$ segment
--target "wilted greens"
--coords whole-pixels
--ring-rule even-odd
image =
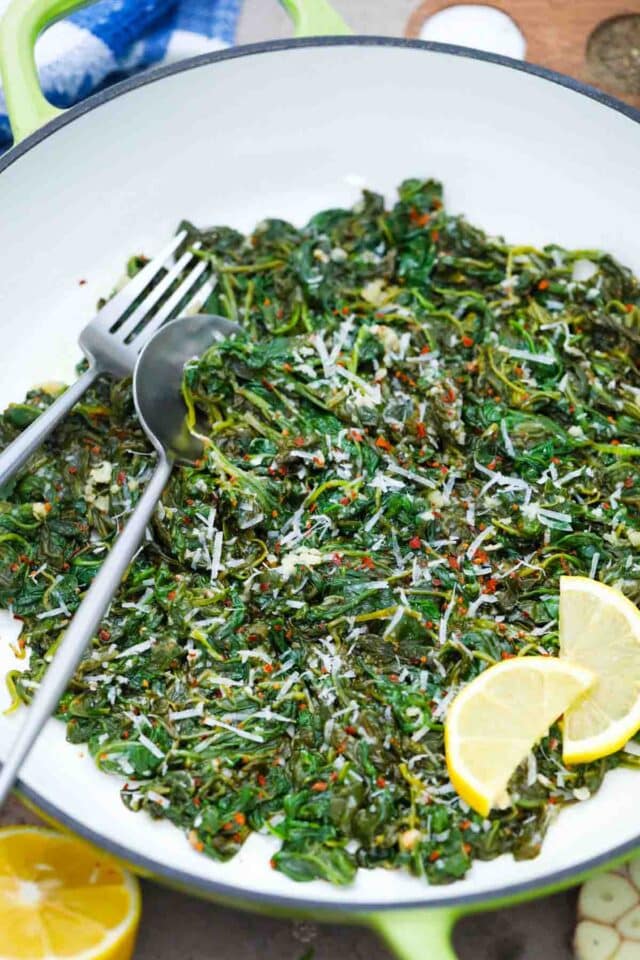
[[[596,792],[608,767],[635,760],[629,753],[568,770],[562,765],[558,730],[553,729],[512,779],[512,807],[484,819],[468,809],[449,784],[442,752],[446,708],[460,686],[500,658],[557,651],[558,576],[567,573],[597,577],[639,601],[640,312],[638,283],[629,271],[601,252],[509,246],[443,210],[438,183],[408,180],[391,210],[371,192],[352,210],[322,211],[301,230],[279,219],[261,223],[248,238],[229,228],[189,229],[218,279],[206,309],[242,323],[246,335],[217,345],[185,370],[184,393],[192,423],[209,441],[203,461],[175,470],[146,540],[59,709],[72,743],[87,742],[100,768],[126,778],[120,794],[128,806],[175,822],[197,848],[221,860],[233,856],[253,829],[271,832],[280,842],[271,864],[294,879],[349,883],[358,867],[404,867],[436,884],[463,877],[474,859],[535,856],[554,811]],[[9,677],[17,700],[28,700],[72,614],[149,475],[152,454],[135,418],[129,382],[104,382],[87,396],[0,503],[0,601],[25,623],[20,644],[31,656],[27,671]],[[35,391],[1,418],[0,441],[6,444],[50,402],[45,392]]]

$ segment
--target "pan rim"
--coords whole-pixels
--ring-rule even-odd
[[[68,815],[36,790],[19,780],[15,790],[52,820],[151,877],[168,880],[172,885],[206,897],[248,906],[258,904],[293,913],[311,911],[316,915],[363,915],[397,910],[418,909],[446,909],[487,905],[500,901],[532,898],[548,890],[568,886],[578,878],[634,852],[640,845],[640,835],[605,852],[576,865],[551,872],[540,878],[512,884],[490,891],[454,895],[433,901],[428,896],[429,886],[425,884],[425,899],[364,903],[350,901],[346,898],[339,901],[319,903],[309,897],[288,896],[244,889],[235,885],[198,877],[133,851]],[[273,40],[211,52],[146,71],[112,85],[71,107],[7,151],[0,159],[0,174],[23,156],[60,129],[99,106],[138,88],[173,75],[213,63],[293,49],[337,46],[354,47],[395,47],[478,60],[526,73],[573,91],[640,123],[640,110],[587,84],[547,68],[495,54],[457,45],[370,35]]]

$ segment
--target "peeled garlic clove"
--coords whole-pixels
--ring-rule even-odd
[[[640,904],[631,910],[618,920],[616,924],[616,928],[623,937],[629,940],[640,941]],[[639,942],[638,949],[640,951],[640,943]],[[637,954],[640,958],[640,952]]]
[[[621,876],[611,873],[604,873],[588,880],[583,886],[579,895],[578,910],[580,917],[607,924],[613,924],[639,902],[638,892],[628,880]]]
[[[617,955],[617,949],[622,941],[614,928],[588,920],[583,920],[577,924],[574,941],[574,947],[576,960],[613,960]]]

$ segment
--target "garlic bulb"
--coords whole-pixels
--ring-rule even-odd
[[[585,883],[580,892],[578,903],[578,920],[574,941],[576,960],[640,960],[640,860],[635,860],[617,870],[596,875]]]

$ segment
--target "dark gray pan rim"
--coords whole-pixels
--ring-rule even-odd
[[[348,891],[340,902],[319,904],[311,898],[282,896],[243,889],[239,886],[210,881],[171,867],[148,856],[139,855],[64,813],[35,790],[20,781],[16,789],[46,815],[61,825],[128,863],[143,875],[165,880],[171,885],[204,897],[243,905],[329,917],[344,914],[345,918],[401,909],[469,908],[469,912],[494,902],[532,898],[538,893],[571,885],[577,878],[631,854],[640,847],[640,836],[575,866],[551,872],[540,879],[497,888],[491,892],[455,895],[434,901],[427,896],[429,888],[425,883],[425,900],[373,903],[359,903],[348,900]],[[375,36],[340,36],[268,41],[201,55],[170,65],[147,71],[113,85],[70,108],[0,157],[0,174],[40,143],[77,118],[130,91],[172,75],[213,63],[299,48],[337,46],[352,47],[396,47],[479,60],[530,74],[590,98],[640,124],[640,111],[613,97],[567,76],[539,66],[462,46]]]

